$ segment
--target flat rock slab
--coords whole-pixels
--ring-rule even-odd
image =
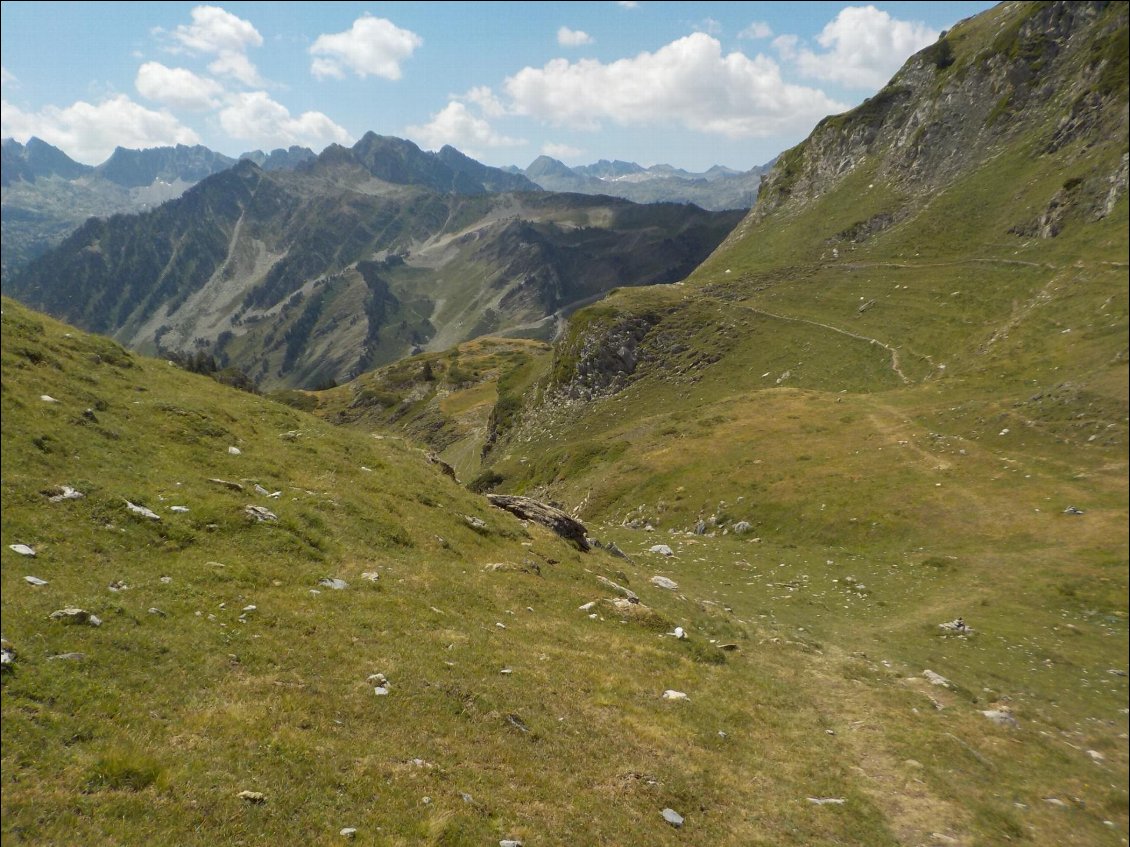
[[[582,551],[588,551],[590,547],[585,526],[563,511],[554,507],[531,498],[513,495],[487,494],[487,499],[492,505],[505,510],[524,520],[530,520],[547,527]]]
[[[681,828],[684,822],[684,817],[671,808],[664,808],[661,813],[665,821],[675,828]]]

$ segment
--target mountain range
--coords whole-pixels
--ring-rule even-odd
[[[339,381],[417,350],[439,350],[488,332],[552,338],[563,315],[615,287],[676,281],[702,262],[740,219],[742,212],[710,212],[683,204],[640,205],[609,197],[545,192],[522,176],[483,166],[450,147],[430,154],[408,141],[368,134],[350,149],[335,145],[294,168],[266,172],[248,159],[200,182],[181,197],[143,215],[90,219],[55,249],[6,280],[5,291],[93,331],[108,333],[139,350],[210,354],[227,366],[239,367],[263,387],[310,386]]]
[[[143,212],[176,197],[201,180],[247,159],[267,171],[289,170],[316,157],[315,152],[306,147],[247,152],[234,159],[199,145],[132,150],[119,147],[102,165],[90,166],[74,161],[61,150],[33,136],[26,145],[11,139],[3,139],[0,218],[5,246],[0,265],[0,277],[5,278],[57,244],[89,218]],[[692,203],[708,210],[748,209],[752,203],[763,166],[744,173],[718,165],[699,175],[664,164],[646,168],[634,163],[602,161],[572,169],[558,161],[542,155],[524,170],[514,167],[498,169],[482,166],[449,145],[437,152],[438,159],[450,165],[456,162],[489,191],[544,190],[620,197],[640,203],[667,202]]]
[[[320,391],[275,382],[266,397],[238,391],[4,299],[2,343],[3,837],[17,843],[342,843],[483,845],[680,844],[774,847],[1121,844],[1128,835],[1130,304],[1130,81],[1127,3],[1007,2],[952,27],[855,110],[827,118],[765,174],[752,211],[721,214],[542,191],[490,191],[498,175],[376,135],[281,173],[242,162],[149,214],[89,224],[33,266],[55,309],[121,327],[238,278],[258,280],[228,301],[265,323],[290,308],[280,350],[356,318],[400,332],[414,327],[405,304],[445,288],[419,315],[479,286],[483,266],[534,277],[599,238],[659,251],[654,211],[728,233],[686,274],[658,284],[623,285],[561,316],[553,341],[484,335],[430,346]],[[335,352],[296,345],[303,368]]]

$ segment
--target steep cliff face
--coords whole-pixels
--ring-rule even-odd
[[[849,113],[825,118],[806,141],[784,154],[762,184],[757,203],[744,229],[770,216],[792,212],[835,189],[850,175],[869,163],[874,165],[874,177],[901,191],[908,206],[927,201],[932,192],[992,158],[1011,144],[1030,143],[1032,156],[1049,155],[1079,140],[1086,146],[1126,131],[1127,4],[1102,2],[1056,3],[1007,3],[959,25],[910,59],[883,90]],[[1116,171],[1089,176],[1094,188],[1107,185],[1100,211],[1112,205],[1104,201]]]

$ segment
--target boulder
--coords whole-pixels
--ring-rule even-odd
[[[494,506],[505,510],[524,520],[532,521],[547,527],[582,551],[590,550],[586,528],[578,521],[559,509],[531,498],[513,495],[487,494],[487,499]]]

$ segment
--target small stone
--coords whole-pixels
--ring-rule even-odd
[[[345,838],[350,839],[355,838],[357,833],[357,829],[353,827],[346,827],[339,830],[339,835]]]
[[[253,487],[254,491],[258,494],[265,496],[269,494],[268,490],[256,482]]]
[[[237,482],[216,478],[208,478],[207,481],[234,491],[243,491],[243,485]]]
[[[985,710],[980,712],[989,720],[1001,726],[1012,728],[1018,728],[1018,723],[1011,713],[1002,709],[997,709],[993,710]]]
[[[276,522],[278,519],[277,515],[264,507],[250,504],[244,507],[244,513],[258,522]]]
[[[344,580],[337,578],[324,577],[318,581],[318,585],[335,590],[343,590],[347,588],[349,584]]]
[[[513,671],[509,668],[504,668],[500,670],[500,674],[505,675],[512,675]]]
[[[953,687],[949,680],[931,670],[928,669],[923,671],[923,677],[929,681],[932,685],[947,687]]]
[[[650,581],[652,585],[669,590],[677,590],[678,584],[674,581],[666,577],[658,575],[654,575]]]
[[[664,808],[661,813],[664,820],[672,826],[676,828],[680,828],[683,826],[684,820],[683,816],[671,808]]]
[[[391,693],[387,686],[382,685],[374,687],[374,692],[375,696],[387,696]]]
[[[84,494],[71,487],[66,485],[62,485],[47,494],[49,502],[55,503],[73,499],[80,499],[84,497]]]
[[[1064,514],[1075,515],[1080,515],[1084,514],[1084,511],[1072,505],[1068,507],[1064,510]]]
[[[233,456],[240,455],[242,451],[237,447],[233,446],[229,446],[227,450],[228,454]]]
[[[25,582],[33,586],[44,586],[50,583],[47,581],[32,575],[28,575],[24,577]]]
[[[60,401],[47,394],[42,394],[44,395],[40,395],[40,400],[47,403],[56,403],[60,402]]]
[[[78,652],[67,652],[47,657],[49,661],[57,660],[66,661],[80,661],[85,660],[86,657],[84,653]]]
[[[667,700],[689,700],[688,694],[676,690],[668,689],[663,692],[662,699]]]
[[[752,525],[746,521],[740,521],[734,525],[733,530],[735,534],[743,535],[751,531]]]
[[[23,544],[14,544],[9,545],[9,549],[20,555],[34,557],[37,555],[36,551],[30,546]]]
[[[674,631],[671,633],[676,639],[683,640],[687,639],[687,635],[685,631],[682,627],[675,627]]]
[[[484,531],[488,528],[486,522],[477,517],[464,515],[464,519],[468,526],[477,531]]]
[[[189,512],[189,508],[181,505],[174,505],[169,507],[169,510],[175,513],[185,513]]]
[[[147,610],[149,614],[164,618],[168,617],[167,613],[160,609],[155,607],[151,607]]]
[[[668,545],[658,544],[649,548],[649,552],[656,553],[665,557],[670,557],[674,556],[673,550]]]
[[[822,798],[808,797],[807,799],[809,803],[817,806],[830,805],[842,805],[846,803],[846,798]]]
[[[580,606],[577,610],[588,612],[596,606],[596,601],[591,601]]]
[[[266,798],[264,794],[260,792],[247,790],[244,790],[238,793],[237,797],[251,804],[263,804],[266,802]]]
[[[1105,756],[1101,752],[1091,749],[1086,751],[1088,756],[1095,762],[1101,762],[1105,760]]]
[[[108,590],[117,593],[126,590],[130,587],[122,581],[114,581],[108,585]]]
[[[138,505],[126,500],[125,503],[128,511],[136,515],[152,520],[160,521],[160,516],[145,506]]]
[[[505,630],[507,628],[506,625],[500,622],[496,622],[495,626],[499,629]]]
[[[369,572],[364,572],[361,574],[361,578],[371,582],[377,582],[379,579],[379,573],[371,571]]]
[[[1056,807],[1063,808],[1067,808],[1068,804],[1061,800],[1057,798],[1044,798],[1044,802]]]
[[[513,839],[503,839],[499,841],[499,847],[523,847],[523,842],[519,840]]]
[[[53,612],[49,617],[53,620],[57,620],[70,625],[86,625],[97,627],[101,625],[102,621],[96,616],[85,610],[73,607],[70,607]]]

